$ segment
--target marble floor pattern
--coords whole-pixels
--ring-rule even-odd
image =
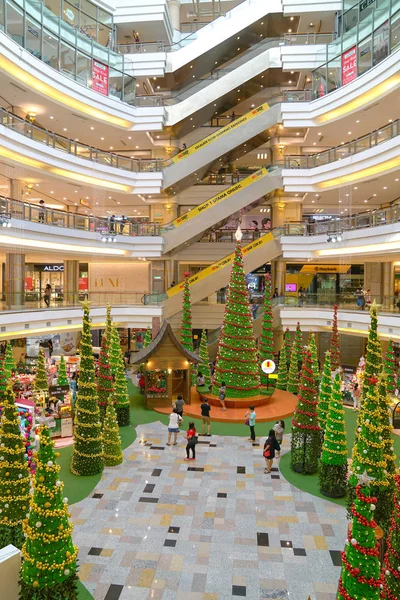
[[[124,463],[119,467],[105,469],[102,479],[89,497],[71,507],[75,543],[79,546],[80,578],[96,600],[222,600],[234,598],[290,600],[335,600],[341,555],[346,535],[345,508],[302,492],[287,482],[279,473],[277,460],[272,475],[263,475],[262,445],[252,445],[245,437],[200,437],[196,450],[196,461],[185,462],[185,442],[181,433],[176,447],[166,447],[166,428],[160,421],[137,427],[138,438],[124,453]]]

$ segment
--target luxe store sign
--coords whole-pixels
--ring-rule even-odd
[[[112,291],[120,291],[122,292],[126,290],[126,278],[122,276],[98,276],[93,278],[94,291],[103,291],[107,292]]]

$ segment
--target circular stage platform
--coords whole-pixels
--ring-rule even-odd
[[[295,410],[297,402],[297,396],[285,391],[275,389],[272,395],[268,396],[257,396],[247,399],[226,399],[225,402],[227,408],[226,412],[221,409],[218,397],[208,394],[206,395],[213,400],[210,416],[212,421],[223,422],[244,423],[244,415],[250,405],[256,406],[257,422],[263,422],[274,421],[292,416]],[[191,391],[191,404],[184,406],[184,416],[201,419],[201,411],[200,406],[202,402],[200,395],[196,388],[192,386]],[[153,409],[159,413],[166,414],[170,414],[172,407],[158,407]],[[257,404],[255,399],[262,399],[262,404]],[[228,403],[233,403],[235,407],[228,406]],[[201,393],[201,398],[207,394]],[[214,398],[216,401],[214,405]]]

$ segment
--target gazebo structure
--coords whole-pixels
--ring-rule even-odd
[[[165,320],[158,334],[147,347],[143,349],[134,356],[133,364],[141,364],[145,378],[145,386],[144,390],[147,408],[153,408],[170,407],[180,393],[187,404],[191,404],[191,365],[201,363],[200,357],[194,353],[189,351],[182,345],[173,332],[170,323]]]

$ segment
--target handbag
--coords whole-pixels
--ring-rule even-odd
[[[245,425],[248,426],[250,425],[250,423],[249,419],[246,419],[245,421]]]
[[[264,449],[263,454],[263,456],[266,458],[270,458],[270,454],[271,454],[270,450],[270,446],[269,445]]]

